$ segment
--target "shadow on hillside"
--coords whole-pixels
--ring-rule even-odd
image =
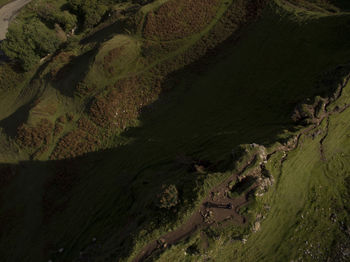
[[[80,43],[84,45],[96,42],[98,43],[102,43],[109,40],[114,36],[117,34],[124,34],[126,33],[125,29],[128,28],[127,22],[124,20],[118,20],[106,26],[102,25],[101,25],[94,30],[98,31],[92,34],[91,34],[83,39],[82,39]],[[101,26],[104,28],[100,29]]]
[[[234,141],[221,153],[212,143],[220,143],[220,140],[204,141],[192,144],[185,135],[184,127],[178,126],[175,133],[169,133],[169,129],[175,128],[176,123],[154,133],[150,127],[157,128],[152,115],[159,119],[157,113],[163,108],[167,112],[171,97],[177,94],[174,89],[145,111],[142,117],[144,123],[143,127],[129,130],[125,135],[136,139],[133,143],[113,149],[89,154],[79,158],[59,161],[38,162],[34,161],[22,162],[18,165],[0,164],[0,181],[1,199],[7,199],[2,204],[0,222],[3,226],[0,231],[0,255],[11,261],[18,261],[25,253],[35,257],[35,261],[45,261],[49,259],[75,261],[85,261],[84,259],[96,257],[107,259],[125,257],[131,252],[133,245],[133,237],[144,230],[153,231],[170,221],[176,222],[178,214],[183,214],[187,206],[182,205],[168,211],[160,210],[156,207],[155,202],[163,184],[175,184],[180,192],[181,200],[196,198],[195,187],[207,176],[194,171],[193,167],[195,163],[205,163],[211,172],[222,172],[233,168],[233,161],[229,148],[234,148],[238,143]],[[286,126],[281,124],[268,138],[260,141],[273,142]],[[203,147],[214,151],[218,158],[201,158]],[[260,142],[250,135],[245,137],[243,142]],[[180,143],[191,144],[187,151],[182,147],[176,148]],[[188,69],[171,76],[176,78],[183,74],[189,74]],[[6,248],[9,244],[20,247],[16,251]],[[31,244],[25,241],[35,236],[36,241]],[[57,252],[62,247],[70,247],[62,253]],[[177,141],[173,136],[184,137]],[[167,147],[175,147],[175,149],[167,149]]]
[[[28,104],[23,105],[12,114],[6,118],[0,121],[0,127],[1,127],[5,130],[6,134],[7,134],[13,137],[17,135],[17,129],[21,124],[26,122],[28,118],[31,106],[30,103],[26,103]]]
[[[20,261],[24,257],[28,257],[28,262],[34,261],[39,262],[51,259],[58,261],[90,261],[106,261],[127,256],[132,251],[133,237],[154,231],[170,221],[176,221],[185,211],[189,204],[184,204],[185,199],[191,202],[196,196],[196,187],[201,185],[207,174],[194,171],[193,165],[197,163],[211,163],[206,167],[208,172],[223,172],[234,167],[231,150],[244,143],[257,143],[267,145],[278,140],[285,129],[296,128],[290,117],[296,104],[316,95],[326,95],[334,91],[332,85],[315,85],[312,77],[305,79],[304,62],[312,65],[314,61],[300,59],[296,64],[284,65],[295,56],[296,49],[302,54],[299,43],[291,34],[292,30],[285,30],[292,55],[286,59],[278,54],[268,64],[269,54],[260,50],[260,42],[238,43],[240,50],[249,50],[246,57],[232,51],[232,39],[222,45],[210,55],[168,76],[164,86],[165,92],[159,100],[145,109],[141,117],[142,126],[126,131],[123,136],[132,139],[132,143],[109,150],[91,153],[77,159],[41,162],[29,161],[14,165],[4,164],[0,166],[1,179],[0,183],[2,204],[0,224],[5,225],[0,231],[0,255],[10,261]],[[158,209],[155,204],[163,184],[175,184],[179,190],[181,203],[177,208],[166,211]],[[280,78],[276,74],[277,70],[296,71]],[[76,59],[73,63],[86,65],[85,60]],[[313,51],[305,44],[305,53]],[[274,44],[286,45],[285,40]],[[313,66],[309,73],[315,74]],[[64,248],[63,252],[58,252],[59,248]],[[251,68],[257,69],[252,73]]]
[[[58,90],[64,95],[69,97],[73,97],[76,90],[77,86],[84,78],[99,49],[98,46],[80,56],[79,56],[72,59],[72,61],[60,69],[56,75],[54,81],[52,81],[53,86]]]

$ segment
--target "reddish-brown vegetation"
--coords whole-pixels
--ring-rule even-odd
[[[30,126],[27,124],[23,124],[18,128],[17,133],[17,141],[20,145],[24,147],[37,148],[40,146],[49,144],[51,140],[52,135],[53,125],[49,120],[45,119],[41,119],[41,121],[35,126]]]
[[[170,60],[168,60],[158,65],[152,69],[153,74],[165,76],[172,72],[176,71],[182,67],[193,63],[202,57],[210,55],[215,55],[219,45],[229,38],[233,41],[239,38],[239,29],[250,22],[254,20],[259,16],[261,11],[268,1],[269,0],[261,0],[245,1],[241,0],[239,1],[234,1],[232,5],[228,9],[220,20],[216,24],[209,33],[196,42],[192,47],[188,49],[183,53]],[[200,73],[206,66],[206,60],[202,59],[200,63],[197,63],[193,68]]]
[[[95,98],[90,109],[90,115],[92,120],[98,125],[105,128],[111,128],[124,129],[132,124],[137,117],[140,109],[156,99],[161,91],[161,78],[166,77],[171,73],[186,65],[190,64],[207,54],[209,50],[213,50],[222,42],[231,36],[242,26],[258,16],[259,12],[265,4],[266,0],[257,0],[253,1],[239,1],[235,2],[230,6],[225,14],[209,34],[202,38],[188,50],[175,58],[164,62],[151,69],[151,75],[161,76],[156,79],[150,80],[145,84],[145,79],[141,76],[133,77],[119,81],[106,95],[101,95]],[[147,57],[153,57],[177,49],[178,43],[171,44],[165,43],[157,43],[150,41],[145,41],[143,48],[144,55]],[[174,11],[169,19],[170,22],[173,16],[177,17],[179,10],[185,10],[187,8],[194,8],[193,4],[198,1],[189,1],[185,3],[181,2],[174,7]],[[156,15],[167,13],[170,6],[174,6],[174,1],[165,3],[157,12]],[[209,6],[214,10],[215,2],[211,1],[204,5],[205,7],[196,6],[201,10],[208,10]],[[166,24],[163,20],[158,26],[164,29],[168,34],[172,33],[168,29]],[[201,67],[206,66],[202,62]],[[160,30],[159,34],[163,34]],[[167,87],[163,85],[163,89]]]
[[[86,153],[95,151],[101,143],[98,138],[88,133],[78,129],[69,133],[60,140],[54,150],[50,157],[52,159],[60,159],[73,158],[82,155]]]
[[[176,84],[176,78],[170,76],[169,74],[178,70],[184,66],[191,64],[197,61],[202,57],[216,53],[219,44],[231,37],[234,41],[240,35],[236,33],[240,28],[257,17],[262,7],[266,4],[266,0],[253,0],[248,2],[244,1],[235,1],[228,9],[224,15],[207,35],[203,37],[190,48],[183,53],[158,65],[145,75],[139,75],[120,80],[113,86],[109,87],[106,93],[96,96],[92,102],[89,111],[89,117],[93,122],[86,118],[83,118],[78,121],[78,128],[69,133],[60,139],[56,147],[51,155],[51,159],[59,159],[72,158],[90,152],[98,150],[102,146],[101,141],[105,136],[133,125],[138,117],[141,109],[156,100],[162,89],[170,88]],[[164,43],[157,44],[151,41],[146,41],[143,48],[144,52],[152,52],[151,56],[155,56],[161,52],[164,53],[172,51],[178,48],[179,42],[173,43]],[[110,51],[105,57],[103,63],[104,69],[111,73],[114,69],[111,65],[113,61],[123,50],[118,48]],[[206,67],[206,60],[201,59],[194,68],[199,72]],[[67,122],[72,121],[74,116],[71,114],[67,116]],[[162,83],[162,79],[167,77],[169,81]],[[181,1],[181,8],[190,4],[183,4]],[[146,53],[146,58],[150,55]]]
[[[110,74],[114,74],[115,68],[113,65],[113,63],[122,53],[124,49],[124,46],[120,46],[122,47],[117,47],[109,51],[104,57],[103,65],[104,71],[109,73]]]
[[[160,83],[156,80],[145,83],[145,80],[140,77],[131,77],[131,78],[120,80],[111,90],[106,96],[100,96],[95,99],[90,109],[90,114],[93,121],[98,125],[105,128],[120,129],[124,129],[131,125],[137,118],[140,110],[143,106],[147,105],[155,100],[160,91]]]
[[[99,130],[93,122],[91,121],[86,117],[82,117],[78,122],[78,127],[79,129],[88,133],[95,136],[99,136]]]
[[[54,138],[55,137],[59,136],[62,132],[64,128],[65,127],[61,124],[57,122],[56,122],[53,133]]]
[[[147,15],[146,22],[144,29],[144,37],[151,39],[170,40],[182,38],[194,33],[198,32],[209,23],[214,17],[217,11],[220,1],[218,0],[176,0],[178,1],[173,0],[163,4],[155,13],[151,12]]]
[[[99,137],[99,133],[98,129],[91,121],[86,118],[83,118],[78,121],[78,129],[75,130],[69,133],[59,140],[59,141],[55,148],[50,157],[52,159],[60,159],[73,158],[87,153],[92,152],[97,150],[101,144]]]

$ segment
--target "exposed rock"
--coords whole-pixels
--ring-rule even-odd
[[[258,221],[257,220],[254,224],[253,228],[252,229],[253,232],[256,232],[260,230],[261,226],[260,222]]]

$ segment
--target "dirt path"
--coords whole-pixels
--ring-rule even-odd
[[[216,225],[221,222],[229,221],[233,221],[238,224],[245,224],[245,218],[238,213],[239,209],[248,202],[245,194],[232,198],[227,194],[230,189],[230,184],[233,180],[237,180],[240,175],[244,173],[247,169],[253,165],[256,156],[253,156],[238,173],[231,176],[219,185],[211,190],[209,194],[202,202],[200,206],[187,221],[181,227],[174,231],[170,232],[159,239],[151,242],[143,248],[139,254],[134,258],[133,262],[143,262],[155,252],[164,250],[171,245],[175,244],[191,235],[198,230],[214,225]],[[256,187],[256,183],[250,188]]]
[[[0,41],[5,39],[9,24],[12,18],[27,4],[32,0],[14,0],[16,1],[11,2],[0,8]]]
[[[183,224],[180,228],[163,236],[159,239],[151,242],[143,248],[137,256],[133,260],[133,262],[140,262],[144,261],[154,253],[158,251],[161,252],[171,245],[175,244],[191,235],[198,230],[223,222],[235,221],[238,224],[245,224],[245,218],[238,214],[239,208],[246,204],[247,200],[245,194],[239,197],[231,198],[229,195],[231,181],[239,179],[252,164],[257,156],[256,154],[254,158],[250,159],[238,173],[231,176],[219,185],[211,190],[208,196],[202,202],[199,208],[193,214],[187,222]],[[308,127],[300,131],[300,133],[284,145],[282,145],[274,151],[264,157],[266,161],[274,154],[280,151],[285,153],[281,160],[281,164],[287,157],[288,153],[298,147],[301,135],[314,134],[325,118],[328,122],[328,118],[333,114],[341,112],[350,106],[349,104],[347,104],[337,110],[327,111],[326,107],[330,104],[329,98],[323,108],[323,112],[317,119],[315,115],[315,122]],[[345,78],[345,82],[341,84],[335,94],[335,101],[339,99],[344,89],[350,81],[350,75]],[[323,152],[322,145],[324,138],[322,138],[320,142],[321,148],[320,147],[321,157],[324,157],[322,153]],[[260,171],[262,171],[265,167],[264,163],[259,163]],[[257,187],[256,183],[250,188]]]

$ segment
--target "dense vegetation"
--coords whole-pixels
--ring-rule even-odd
[[[7,56],[20,62],[24,70],[29,70],[39,62],[39,60],[49,54],[53,54],[56,50],[73,37],[75,31],[82,33],[97,25],[107,14],[113,4],[119,1],[111,1],[107,0],[103,1],[92,0],[86,1],[75,0],[63,1],[54,1],[35,1],[29,5],[25,14],[18,19],[10,28],[5,42],[1,44],[1,48]]]
[[[23,261],[203,261],[347,261],[350,231],[349,210],[349,105],[350,18],[348,1],[300,0],[153,0],[133,1],[33,0],[11,24],[6,40],[1,43],[1,48],[11,60],[0,63],[0,222],[0,256],[4,262]]]

